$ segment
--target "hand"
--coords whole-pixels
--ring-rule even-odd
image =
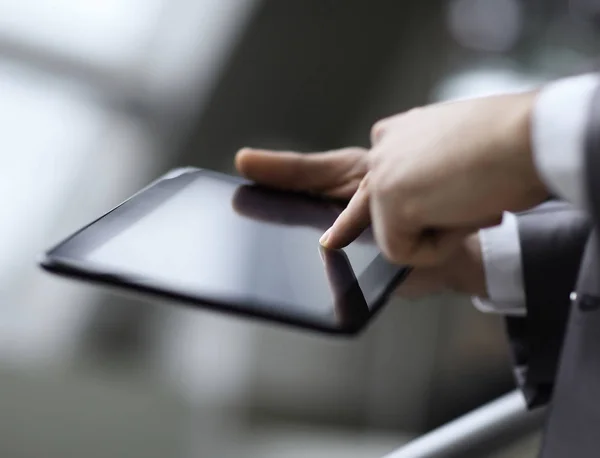
[[[367,151],[360,148],[347,148],[330,152],[307,154],[287,152],[277,152],[245,148],[238,152],[235,162],[238,170],[244,176],[261,184],[289,190],[319,192],[331,197],[348,199],[354,194],[367,170]],[[415,268],[398,289],[398,294],[404,297],[415,298],[446,291],[450,291],[486,297],[486,289],[479,242],[477,234],[473,234],[463,239],[450,258],[443,263],[434,267]],[[244,195],[243,199],[238,195],[234,202],[234,207],[246,214],[257,206],[241,204],[248,200],[247,193],[239,193]],[[274,217],[273,212],[268,209],[263,209],[254,216],[262,219]],[[253,215],[257,212],[252,210]]]
[[[437,265],[447,260],[460,245],[468,233],[500,222],[503,211],[521,211],[542,202],[548,194],[535,169],[529,142],[529,119],[535,93],[527,93],[440,104],[417,109],[377,122],[372,131],[372,148],[368,155],[368,173],[345,210],[321,240],[324,245],[333,248],[345,246],[371,222],[376,240],[383,253],[394,263],[416,265]]]

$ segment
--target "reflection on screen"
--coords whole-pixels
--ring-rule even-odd
[[[334,220],[339,210],[301,196],[282,195],[274,199],[272,194],[257,188],[240,186],[211,177],[201,175],[166,202],[88,254],[89,261],[118,271],[143,277],[151,281],[211,297],[225,297],[232,301],[253,301],[271,307],[296,307],[307,313],[332,314],[334,302],[330,282],[326,274],[318,240],[322,233]],[[379,254],[374,244],[357,241],[344,250],[355,276],[359,277],[366,267]]]

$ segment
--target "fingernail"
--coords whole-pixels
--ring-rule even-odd
[[[319,242],[322,246],[326,247],[326,244],[330,234],[331,230],[331,228],[329,228],[321,237],[319,240]]]

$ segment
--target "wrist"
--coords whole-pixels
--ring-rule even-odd
[[[508,110],[500,129],[499,134],[500,141],[508,159],[507,164],[512,164],[511,168],[514,179],[521,183],[525,184],[525,194],[519,197],[529,204],[531,202],[537,203],[543,201],[549,193],[537,169],[534,157],[532,141],[532,119],[535,104],[539,90],[506,96]],[[517,207],[521,207],[522,202],[515,202]],[[502,160],[506,160],[505,156]]]

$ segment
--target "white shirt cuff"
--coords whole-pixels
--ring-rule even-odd
[[[473,297],[472,301],[475,307],[481,311],[506,315],[522,316],[526,314],[525,297],[523,282],[520,242],[516,215],[509,213],[505,213],[501,225],[479,231],[479,235],[487,287],[488,299]]]
[[[584,184],[584,145],[587,121],[593,95],[600,82],[598,74],[588,74],[556,81],[543,88],[536,99],[532,117],[531,135],[534,160],[541,179],[554,194],[581,208],[586,208]]]

